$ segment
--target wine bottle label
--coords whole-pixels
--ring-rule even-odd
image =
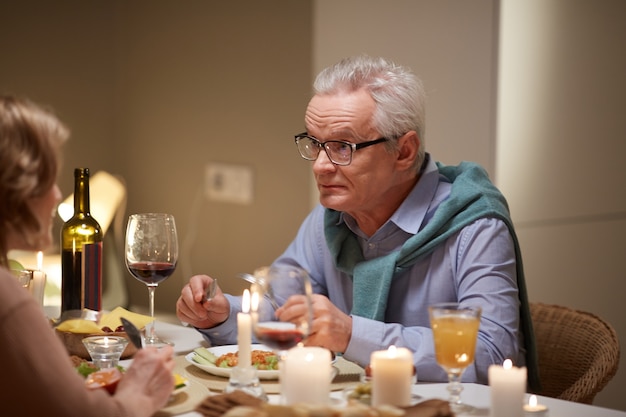
[[[82,267],[83,275],[82,279],[83,287],[83,308],[99,311],[101,310],[102,290],[102,242],[83,244],[82,255]]]

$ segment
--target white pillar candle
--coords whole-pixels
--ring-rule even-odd
[[[280,366],[284,368],[281,373],[281,391],[285,403],[290,404],[303,403],[324,405],[329,403],[330,399],[330,389],[332,372],[331,355],[329,350],[321,347],[305,347],[299,346],[288,350],[284,361],[282,361]]]
[[[244,292],[242,300],[242,312],[237,314],[238,333],[237,337],[238,349],[238,366],[245,368],[251,366],[251,332],[252,330],[251,317],[249,313],[250,307],[250,294],[247,288]]]
[[[406,406],[410,405],[411,395],[411,388],[413,377],[413,363],[411,351],[405,348],[397,348],[392,345],[388,350],[382,351],[376,351],[371,354],[370,364],[372,375],[372,406],[388,405],[399,406]]]
[[[523,407],[527,378],[527,371],[525,367],[513,367],[511,360],[507,359],[502,366],[496,365],[491,365],[488,370],[488,378],[490,387],[491,403],[491,417],[523,417],[524,412]]]
[[[39,305],[43,307],[44,303],[44,294],[46,282],[46,275],[42,270],[37,270],[32,272],[32,280],[30,286],[30,290],[33,296]]]
[[[529,399],[528,404],[524,405],[524,417],[548,417],[548,408],[543,405],[538,403],[537,396],[532,394]]]

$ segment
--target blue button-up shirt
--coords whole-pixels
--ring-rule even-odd
[[[353,316],[352,337],[343,356],[364,366],[369,363],[372,351],[387,349],[391,345],[407,347],[412,351],[419,381],[446,381],[447,377],[435,359],[434,348],[427,307],[433,303],[457,301],[463,304],[482,306],[482,314],[474,363],[464,372],[463,381],[487,383],[487,372],[489,364],[500,364],[509,357],[518,366],[525,365],[523,339],[520,324],[515,250],[513,240],[505,223],[498,219],[485,218],[477,220],[449,238],[428,255],[421,258],[407,270],[394,276],[389,294],[384,322]],[[366,260],[385,255],[398,249],[427,224],[439,205],[450,193],[451,184],[439,172],[432,159],[426,165],[417,184],[391,218],[370,238],[360,230],[354,219],[344,213],[342,219],[357,237]],[[351,277],[337,270],[326,244],[324,232],[324,208],[318,204],[303,222],[296,237],[275,263],[297,264],[309,271],[313,284],[314,292],[326,295],[334,305],[349,315],[352,309],[353,289]],[[231,303],[231,315],[226,322],[212,329],[200,330],[215,344],[235,343],[236,338],[236,312],[240,310],[240,297],[227,296]]]

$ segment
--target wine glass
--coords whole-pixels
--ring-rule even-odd
[[[154,312],[154,295],[156,287],[173,273],[176,267],[178,259],[178,242],[175,221],[173,215],[161,213],[143,213],[130,215],[127,227],[125,245],[125,253],[126,265],[131,274],[138,280],[146,284],[149,292],[149,303],[150,315],[153,320],[147,326],[143,344],[157,346],[170,343],[160,339],[155,333]]]
[[[311,298],[312,294],[312,288],[309,275],[304,269],[295,266],[285,265],[272,265],[274,266],[260,268],[254,271],[255,283],[251,286],[252,298],[251,306],[253,331],[257,340],[272,349],[278,356],[280,374],[284,373],[285,361],[287,350],[296,346],[308,337],[312,324],[313,315]],[[299,297],[303,301],[299,315],[291,321],[287,322],[279,321],[275,314],[275,309],[282,305],[291,297]]]
[[[458,303],[439,303],[429,306],[430,321],[433,334],[436,359],[438,363],[447,373],[449,382],[448,389],[450,394],[449,401],[451,409],[456,413],[472,413],[475,409],[461,401],[460,394],[463,388],[460,382],[463,372],[474,360],[475,349],[482,308],[471,306],[462,306]]]

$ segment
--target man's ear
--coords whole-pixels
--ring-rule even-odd
[[[420,139],[415,131],[409,131],[398,139],[398,155],[396,163],[398,169],[401,170],[411,169],[414,165],[415,161],[418,156],[418,151],[420,143]]]

